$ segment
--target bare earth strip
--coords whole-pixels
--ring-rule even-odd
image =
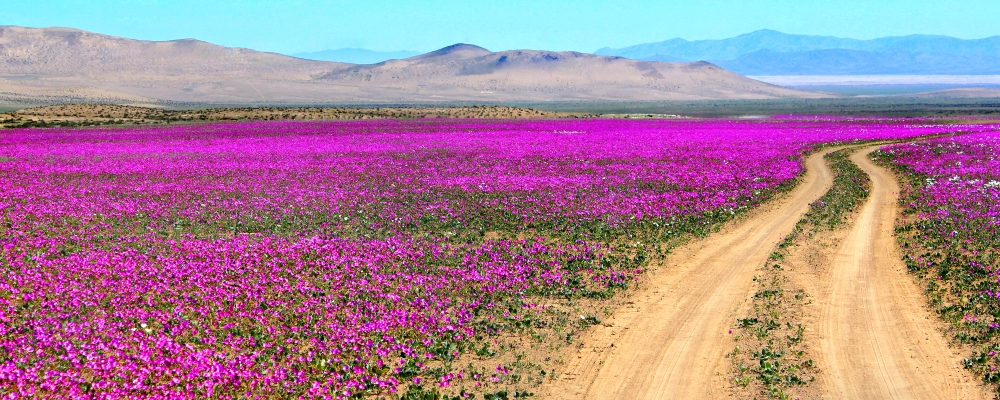
[[[727,396],[726,353],[733,350],[733,342],[727,331],[740,309],[744,307],[752,289],[752,277],[781,239],[790,232],[812,202],[824,194],[832,184],[832,173],[824,161],[824,152],[808,157],[806,174],[801,184],[780,201],[745,221],[710,237],[679,248],[656,273],[645,291],[633,295],[635,303],[614,313],[611,326],[596,326],[584,340],[584,346],[570,356],[560,378],[542,392],[542,398],[637,399],[667,398],[671,399],[716,398]]]
[[[897,212],[898,186],[892,174],[869,160],[868,155],[873,148],[855,152],[851,159],[872,178],[872,192],[836,253],[827,273],[817,281],[819,287],[814,290],[818,329],[817,364],[821,370],[821,389],[827,398],[878,399],[968,399],[985,398],[983,390],[961,367],[961,358],[957,350],[949,348],[948,343],[939,330],[940,324],[926,307],[926,299],[913,279],[907,273],[893,238],[893,227]]]

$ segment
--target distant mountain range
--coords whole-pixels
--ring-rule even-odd
[[[823,97],[819,94],[793,90],[749,79],[708,63],[670,63],[632,60],[581,53],[526,50],[495,52],[463,43],[418,56],[366,65],[310,60],[246,49],[225,47],[191,39],[157,42],[128,39],[65,28],[32,28],[0,26],[0,104],[37,104],[91,101],[125,103],[147,103],[180,102],[228,104],[419,103],[464,102],[496,104],[510,102],[732,99],[762,99],[786,97]]]
[[[401,51],[385,52],[375,51],[357,48],[343,48],[345,49],[327,50],[316,52],[310,52],[291,54],[295,57],[310,60],[329,61],[358,64],[373,64],[389,60],[409,58],[420,54],[419,52],[411,51]]]
[[[987,75],[1000,74],[1000,57],[977,55],[926,53],[895,51],[878,52],[837,49],[788,52],[782,52],[763,50],[743,55],[733,60],[718,60],[713,63],[744,75],[754,76],[773,75]]]
[[[770,30],[761,30],[727,39],[691,41],[676,39],[627,47],[619,49],[605,48],[598,50],[596,54],[641,60],[678,62],[707,61],[744,75],[869,75],[914,74],[983,75],[1000,74],[1000,36],[971,40],[964,40],[946,36],[916,35],[863,40],[823,36],[793,35]]]

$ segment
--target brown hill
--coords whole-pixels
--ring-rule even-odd
[[[185,39],[162,42],[142,41],[97,34],[74,29],[60,28],[37,29],[17,27],[0,27],[0,58],[3,62],[2,74],[39,75],[47,78],[79,76],[92,76],[96,78],[181,77],[217,77],[285,79],[301,79],[329,70],[334,63],[304,60],[277,54],[238,48],[229,48],[191,39]]]
[[[352,66],[323,75],[318,80],[359,87],[389,88],[416,96],[434,94],[447,97],[472,97],[533,100],[659,100],[800,97],[806,94],[752,80],[707,63],[672,63],[639,61],[581,53],[523,50],[492,52],[475,46],[460,44],[427,54],[403,60],[393,60],[378,64]]]
[[[395,60],[373,65],[356,65],[308,60],[239,48],[229,48],[191,39],[160,42],[134,40],[63,28],[0,27],[0,103],[53,103],[62,94],[71,94],[72,101],[86,100],[149,103],[159,101],[244,104],[335,103],[402,103],[459,101],[492,102],[588,100],[646,100],[817,97],[812,93],[792,90],[748,79],[707,63],[682,64],[638,61],[579,53],[520,50],[494,53],[476,46],[461,44],[404,60]]]

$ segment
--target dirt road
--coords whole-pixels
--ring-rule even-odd
[[[747,220],[710,237],[679,248],[656,273],[645,291],[633,295],[633,304],[616,312],[610,326],[595,326],[583,340],[584,345],[576,354],[570,354],[561,377],[542,391],[540,398],[637,399],[697,399],[726,397],[728,374],[726,353],[733,350],[734,344],[728,332],[740,308],[745,306],[753,286],[752,278],[779,241],[790,232],[811,203],[824,194],[832,184],[832,174],[821,153],[808,157],[806,175],[802,183],[784,198]]]
[[[872,194],[851,226],[848,234],[833,257],[827,273],[816,282],[818,287],[814,298],[817,318],[818,345],[814,347],[820,372],[821,389],[827,398],[876,399],[970,399],[985,398],[983,391],[961,368],[961,357],[957,351],[949,348],[946,340],[937,328],[941,325],[925,307],[926,299],[902,263],[893,235],[893,226],[897,213],[898,186],[892,174],[871,162],[868,157],[871,148],[854,153],[852,160],[872,178]]]

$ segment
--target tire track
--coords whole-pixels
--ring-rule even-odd
[[[726,397],[728,390],[726,354],[732,350],[733,342],[727,331],[739,310],[747,304],[755,271],[764,263],[776,243],[790,232],[812,202],[822,196],[832,186],[832,173],[822,157],[833,149],[811,155],[806,162],[807,172],[802,182],[778,203],[767,206],[753,217],[708,238],[677,248],[651,280],[646,289],[633,295],[633,304],[616,312],[610,327],[594,327],[584,339],[585,346],[570,355],[560,379],[543,388],[540,397],[566,399],[584,398],[597,399],[693,399]]]
[[[871,177],[872,194],[852,223],[847,236],[833,255],[829,270],[818,282],[816,291],[818,326],[817,362],[821,370],[819,381],[825,397],[861,399],[968,399],[986,398],[984,391],[961,367],[961,355],[951,349],[938,328],[940,324],[925,306],[926,299],[902,263],[893,235],[893,226],[897,213],[899,188],[893,175],[870,160],[867,155],[875,148],[868,148],[855,153],[851,159]]]

